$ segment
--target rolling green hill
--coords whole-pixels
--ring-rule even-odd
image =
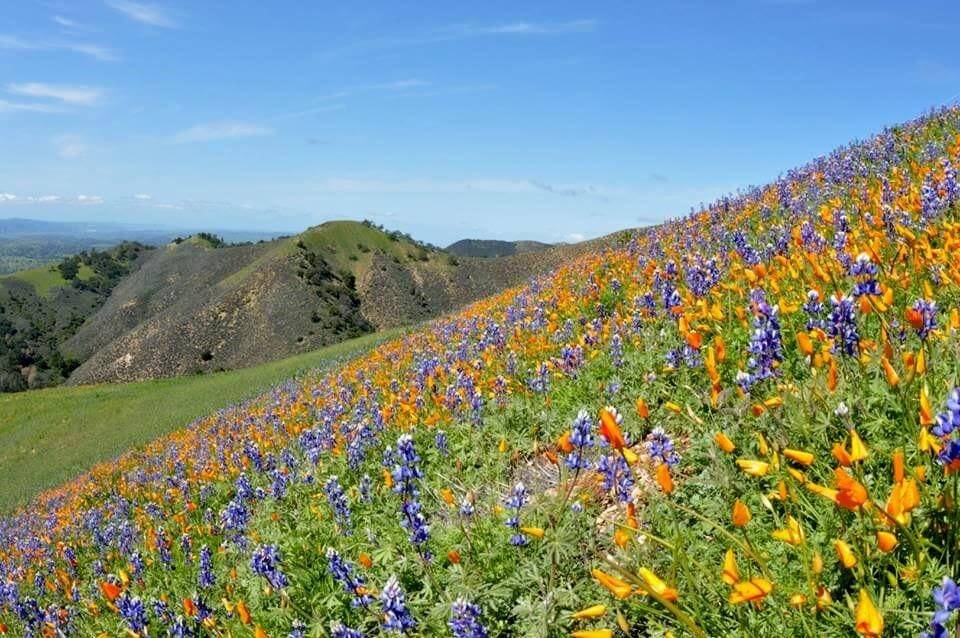
[[[281,382],[308,370],[326,367],[345,358],[354,356],[387,339],[397,335],[399,331],[384,331],[259,366],[220,373],[128,383],[55,388],[0,395],[0,476],[4,476],[4,488],[0,492],[0,511],[7,511],[43,490],[76,476],[97,463],[136,447],[219,409],[252,397]]]
[[[140,268],[120,283],[103,306],[61,347],[66,356],[83,362],[70,377],[69,384],[129,381],[245,367],[311,350],[374,331],[406,325],[444,314],[552,269],[570,257],[592,248],[589,243],[494,259],[459,258],[400,233],[387,231],[368,222],[330,221],[293,236],[256,244],[217,247],[203,241],[185,240],[153,251]]]

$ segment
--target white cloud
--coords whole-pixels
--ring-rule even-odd
[[[27,112],[50,113],[55,113],[62,112],[61,108],[47,104],[35,103],[11,102],[6,100],[0,99],[0,113],[9,112]]]
[[[106,5],[122,13],[132,20],[155,27],[172,28],[177,26],[176,22],[159,6],[152,4],[133,2],[126,0],[106,0]]]
[[[516,22],[484,27],[464,27],[464,32],[469,35],[555,35],[593,31],[597,25],[597,21],[592,19],[585,19],[556,23],[542,23]]]
[[[579,233],[573,232],[566,235],[564,239],[569,242],[576,243],[584,241],[586,237],[583,233]]]
[[[104,198],[100,196],[79,195],[75,197],[65,197],[58,195],[41,195],[37,196],[29,195],[18,195],[4,192],[0,194],[0,204],[39,204],[64,203],[89,204],[103,204]]]
[[[273,133],[272,129],[254,124],[236,121],[222,121],[197,125],[179,132],[172,137],[171,141],[176,144],[199,142],[268,135]]]
[[[61,41],[29,40],[15,36],[0,34],[0,49],[41,52],[46,51],[66,51],[78,53],[104,61],[112,61],[117,59],[116,55],[107,48],[93,44]]]
[[[567,197],[590,196],[605,199],[612,194],[623,194],[622,191],[599,186],[570,184],[552,185],[532,180],[520,180],[488,178],[457,180],[405,179],[362,179],[335,177],[323,179],[312,186],[316,191],[331,193],[472,193],[543,193]]]
[[[81,137],[74,135],[63,135],[52,140],[57,147],[59,156],[65,159],[73,159],[84,156],[88,147]]]
[[[134,199],[142,201],[149,201],[153,199],[152,195],[148,194],[135,194],[133,195]]]
[[[68,29],[74,29],[80,26],[77,22],[73,20],[60,15],[54,15],[51,19],[56,23],[61,26]]]
[[[71,105],[89,106],[98,102],[102,95],[102,90],[94,87],[83,86],[56,85],[37,82],[19,84],[13,83],[7,85],[7,92],[17,95],[35,98],[47,98],[61,101]]]

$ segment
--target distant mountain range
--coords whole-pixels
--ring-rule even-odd
[[[227,245],[207,233],[150,247],[137,242],[107,251],[88,251],[78,258],[0,277],[0,323],[6,322],[4,342],[0,342],[0,389],[13,390],[66,382],[72,384],[136,380],[243,367],[310,350],[376,330],[411,324],[448,312],[554,268],[574,256],[614,241],[610,238],[556,247],[534,242],[461,241],[445,251],[367,222],[337,221],[313,227],[297,235],[242,245]]]
[[[7,274],[56,262],[65,257],[87,250],[102,250],[126,241],[134,241],[149,245],[165,244],[179,236],[187,236],[197,233],[198,229],[161,229],[129,224],[98,222],[77,222],[49,221],[19,218],[0,219],[0,275]],[[213,231],[228,242],[244,242],[271,239],[281,234],[276,232],[238,231]]]

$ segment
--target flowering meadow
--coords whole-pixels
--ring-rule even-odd
[[[330,373],[286,384],[254,402],[227,409],[51,491],[0,524],[0,632],[22,636],[446,636],[846,636],[957,635],[960,565],[960,198],[960,109],[948,107],[831,153],[765,186],[730,196],[679,220],[622,236],[613,247],[386,344]]]

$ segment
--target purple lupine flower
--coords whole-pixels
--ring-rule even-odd
[[[535,376],[530,380],[529,385],[534,392],[540,394],[545,394],[549,389],[549,368],[546,362],[542,362],[537,368]]]
[[[329,477],[324,486],[324,490],[327,496],[328,501],[334,514],[334,517],[340,529],[341,533],[348,536],[352,533],[351,524],[351,513],[348,500],[339,482],[339,478],[335,475]]]
[[[465,496],[461,501],[458,511],[459,515],[467,519],[471,518],[475,512],[475,507],[473,503],[469,497]]]
[[[519,513],[528,500],[528,495],[525,486],[522,482],[518,482],[514,487],[504,502],[506,506],[515,512],[506,520],[505,524],[514,530],[514,534],[510,537],[510,544],[517,546],[522,546],[527,544],[528,540],[526,536],[520,532],[520,520]]]
[[[623,353],[623,340],[619,333],[615,333],[611,338],[610,347],[610,355],[611,363],[616,367],[620,367],[624,364]]]
[[[859,334],[857,328],[853,298],[849,296],[835,296],[831,298],[832,308],[826,324],[826,331],[828,335],[834,338],[834,351],[838,350],[848,356],[855,356],[859,351]]]
[[[141,636],[145,631],[147,626],[148,620],[146,608],[140,598],[125,593],[116,599],[116,605],[119,612],[124,621],[132,632]]]
[[[190,624],[182,615],[178,615],[169,625],[167,631],[170,638],[193,638],[196,634]]]
[[[951,616],[955,610],[960,609],[960,587],[950,578],[945,576],[940,587],[934,588],[932,595],[935,605],[934,615],[928,631],[921,634],[921,638],[949,638],[950,632],[947,626]]]
[[[221,523],[226,530],[233,532],[238,536],[243,534],[251,517],[251,513],[239,495],[228,503],[225,509],[220,516]]]
[[[355,574],[352,566],[348,563],[332,548],[328,548],[326,554],[329,570],[334,579],[342,584],[345,591],[353,597],[351,603],[355,607],[368,607],[372,601],[372,597],[365,593],[364,586],[365,582],[362,576]]]
[[[205,545],[200,549],[199,560],[199,566],[198,585],[200,589],[207,589],[213,587],[216,582],[212,567],[212,553],[209,546]]]
[[[577,471],[584,469],[588,469],[592,466],[590,462],[585,456],[585,451],[594,445],[594,442],[592,433],[593,423],[589,414],[585,409],[581,409],[574,420],[571,430],[569,441],[574,448],[566,457],[566,465],[571,469]]]
[[[399,585],[396,575],[390,577],[381,592],[379,598],[384,617],[382,625],[385,630],[405,634],[408,630],[416,628],[417,623],[405,605],[405,594]]]
[[[632,473],[622,455],[615,454],[613,455],[600,457],[597,466],[597,471],[603,476],[603,489],[608,492],[613,491],[620,502],[626,503],[632,499],[632,492],[634,481]]]
[[[271,486],[271,495],[276,500],[281,500],[285,497],[290,480],[288,475],[279,469],[274,469],[271,473],[273,480]]]
[[[409,540],[414,546],[425,558],[429,559],[430,555],[424,546],[429,537],[429,527],[422,512],[422,507],[418,499],[419,495],[418,480],[422,478],[423,474],[419,466],[420,458],[415,450],[412,435],[404,434],[398,438],[396,449],[397,462],[392,473],[394,483],[393,490],[402,496],[401,513],[401,526],[409,532]]]
[[[878,272],[878,268],[867,253],[860,253],[849,269],[851,275],[857,278],[857,282],[854,287],[853,292],[853,296],[858,297],[865,295],[878,295],[882,294],[876,276]]]
[[[942,438],[948,438],[960,425],[960,388],[955,388],[948,396],[945,404],[946,408],[945,412],[938,413],[936,417],[936,423],[932,428],[932,432],[936,435]]]
[[[441,429],[436,432],[434,439],[435,446],[442,456],[447,456],[449,453],[449,449],[447,436],[444,430]]]
[[[803,307],[803,309],[808,316],[808,320],[806,326],[807,331],[816,328],[822,328],[824,323],[822,316],[824,310],[824,306],[820,299],[819,293],[815,290],[810,290],[807,294],[807,300]]]
[[[270,545],[263,545],[254,552],[251,559],[251,567],[254,573],[266,579],[273,588],[278,589],[283,589],[289,585],[289,581],[286,576],[280,569],[281,555],[279,550],[276,546]]]
[[[680,455],[676,451],[672,440],[661,427],[656,427],[647,435],[646,446],[649,454],[656,464],[665,463],[671,468],[676,466],[680,461]]]
[[[348,627],[339,622],[335,622],[331,627],[330,632],[331,638],[364,638],[363,632]]]
[[[479,606],[460,597],[451,604],[451,617],[448,623],[454,638],[487,638],[487,629],[480,623],[481,610]]]
[[[303,621],[296,619],[292,623],[288,638],[306,638],[307,625]]]
[[[739,377],[739,381],[744,388],[749,389],[754,383],[776,376],[776,364],[783,360],[783,349],[778,306],[772,306],[767,302],[765,292],[759,289],[751,291],[751,299],[754,310],[753,333],[747,350],[751,355],[747,362],[749,376]]]

